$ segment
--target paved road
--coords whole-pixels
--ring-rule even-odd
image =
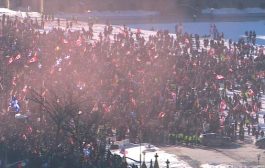
[[[174,147],[166,147],[160,148],[163,150],[169,153],[177,155],[179,158],[184,160],[188,162],[191,166],[195,168],[199,167],[204,164],[217,165],[230,165],[234,168],[251,167],[258,166],[257,154],[261,155],[260,165],[265,165],[265,155],[264,150],[258,149],[252,144],[244,143],[236,143],[238,144],[233,144],[230,146],[226,148],[220,148],[216,149],[203,147],[200,148],[196,147],[195,148],[191,147],[180,146]]]

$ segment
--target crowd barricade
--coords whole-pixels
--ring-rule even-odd
[[[192,144],[196,145],[200,144],[200,140],[201,141],[199,136],[193,135],[185,135],[181,133],[177,134],[169,134],[169,142],[171,145],[182,144],[182,143],[187,144]]]

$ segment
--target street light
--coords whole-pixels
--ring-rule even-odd
[[[147,168],[146,164],[145,163],[145,156],[146,152],[144,151],[142,152],[144,156],[143,159],[143,164],[139,167],[142,168]]]

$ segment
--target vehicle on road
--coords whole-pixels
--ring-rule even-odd
[[[255,145],[259,148],[265,149],[265,137],[261,138],[260,138],[256,141]]]
[[[207,146],[220,146],[227,145],[230,141],[231,143],[231,138],[229,137],[214,133],[204,133],[206,134],[201,134],[200,137],[200,141],[202,145]]]

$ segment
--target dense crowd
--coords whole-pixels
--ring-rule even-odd
[[[167,143],[169,134],[178,134],[192,136],[208,132],[214,132],[235,137],[238,124],[241,136],[245,124],[253,129],[257,121],[256,113],[261,107],[260,97],[265,90],[264,79],[265,61],[264,48],[255,45],[254,33],[246,39],[242,39],[237,42],[225,41],[223,34],[214,29],[214,38],[202,38],[197,35],[188,34],[179,28],[173,36],[167,31],[158,31],[146,38],[140,30],[135,31],[125,26],[119,29],[118,33],[114,33],[114,29],[110,24],[105,25],[104,31],[95,36],[95,31],[92,24],[79,31],[74,31],[60,27],[62,23],[57,19],[58,27],[47,30],[43,30],[45,20],[40,23],[29,18],[23,20],[16,18],[10,18],[2,16],[2,35],[0,41],[1,60],[0,75],[2,109],[0,134],[2,147],[7,149],[11,155],[16,155],[15,159],[22,159],[26,156],[31,160],[43,159],[36,164],[48,167],[52,164],[58,167],[75,167],[69,162],[75,160],[85,167],[110,167],[114,165],[115,160],[108,160],[102,153],[106,152],[104,139],[108,136],[112,136],[114,129],[117,133],[117,141],[128,137],[133,142],[145,141],[152,143]],[[20,110],[14,108],[14,103],[8,106],[11,97]],[[75,105],[80,100],[85,100],[83,105]],[[256,129],[254,134],[259,134],[260,129]],[[19,113],[23,118],[16,118]],[[101,138],[99,132],[104,132]]]

